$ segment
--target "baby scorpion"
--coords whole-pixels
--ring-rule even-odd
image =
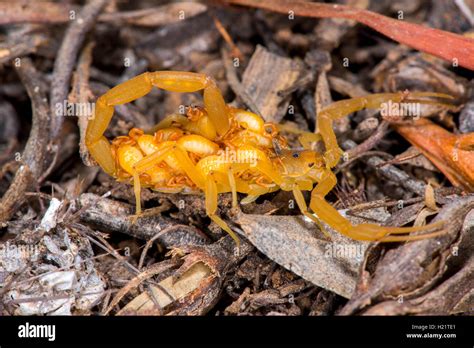
[[[265,122],[259,115],[227,105],[213,78],[199,73],[171,71],[145,72],[111,89],[97,99],[94,119],[89,122],[85,137],[86,145],[91,155],[104,171],[118,180],[133,183],[137,215],[141,213],[140,191],[142,186],[166,193],[195,193],[204,192],[207,215],[239,244],[239,238],[217,214],[218,194],[231,192],[233,206],[237,206],[237,192],[248,195],[240,202],[248,203],[262,195],[279,189],[292,192],[300,212],[319,225],[321,220],[337,231],[356,240],[390,242],[418,240],[444,234],[444,230],[415,235],[409,233],[430,230],[441,227],[443,221],[419,227],[390,227],[367,223],[353,225],[324,199],[337,183],[336,177],[331,170],[339,161],[342,153],[332,127],[332,122],[353,112],[367,108],[378,108],[386,101],[433,103],[429,97],[451,98],[444,94],[427,92],[374,94],[369,96],[334,102],[317,115],[318,133],[301,132],[302,151],[289,149],[285,138],[279,133],[277,125]],[[114,106],[130,102],[149,93],[153,86],[172,92],[194,92],[203,90],[204,108],[188,108],[187,115],[173,114],[167,117],[156,126],[154,134],[145,134],[141,129],[133,128],[127,136],[119,136],[110,143],[104,135],[114,113]],[[322,154],[309,148],[309,143],[320,139],[324,142],[325,150]],[[311,191],[311,200],[308,206],[301,191]]]

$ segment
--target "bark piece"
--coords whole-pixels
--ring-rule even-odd
[[[253,55],[243,75],[242,83],[246,92],[253,97],[255,104],[263,118],[268,122],[272,122],[279,123],[286,113],[289,103],[289,98],[280,96],[278,92],[292,87],[301,75],[303,70],[303,66],[292,59],[285,58],[272,53],[259,45]]]
[[[88,193],[80,195],[79,203],[81,207],[86,207],[81,214],[81,220],[94,226],[104,231],[125,233],[134,237],[147,240],[153,237],[158,233],[171,226],[178,226],[168,233],[157,238],[157,242],[167,248],[178,245],[191,244],[201,245],[209,242],[208,237],[198,229],[194,227],[186,225],[177,225],[175,220],[157,215],[141,217],[134,224],[133,217],[133,213],[134,209],[131,205],[98,196],[93,194]]]

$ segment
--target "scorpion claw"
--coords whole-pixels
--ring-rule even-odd
[[[334,148],[336,149],[331,149],[325,152],[324,154],[324,158],[326,165],[330,168],[331,168],[335,167],[338,163],[343,152],[340,148]]]

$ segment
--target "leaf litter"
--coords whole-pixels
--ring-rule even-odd
[[[3,43],[0,47],[1,80],[0,91],[0,193],[1,246],[35,246],[18,257],[0,256],[1,312],[8,315],[54,314],[163,315],[339,315],[464,314],[472,310],[473,150],[462,145],[472,140],[473,124],[472,59],[474,48],[472,21],[466,8],[415,1],[407,8],[407,1],[342,1],[336,4],[310,3],[299,0],[258,1],[248,0],[221,0],[211,4],[196,2],[168,3],[150,8],[145,0],[129,5],[97,0],[86,2],[35,2],[20,7],[13,3],[0,4]],[[286,192],[271,194],[233,210],[228,194],[219,198],[220,214],[241,234],[242,246],[237,251],[232,240],[207,220],[202,196],[168,195],[144,190],[142,198],[148,210],[137,222],[130,218],[134,201],[131,187],[115,182],[95,168],[90,168],[82,137],[84,118],[52,118],[56,101],[90,102],[113,86],[146,70],[196,70],[214,76],[227,99],[234,105],[261,113],[265,120],[291,125],[306,131],[316,130],[315,115],[331,101],[378,92],[413,90],[448,93],[456,98],[456,107],[423,107],[420,120],[414,122],[385,117],[372,110],[360,111],[335,124],[339,142],[349,156],[337,169],[339,184],[328,199],[353,222],[367,221],[390,225],[423,224],[433,219],[449,221],[449,234],[434,239],[386,245],[350,240],[326,227],[331,240],[298,214]],[[125,134],[133,126],[150,127],[180,105],[199,104],[200,99],[192,95],[176,95],[155,91],[135,103],[119,106],[109,134]],[[65,14],[74,11],[83,20],[71,22]],[[472,2],[464,2],[473,14]],[[133,63],[124,65],[124,57]]]

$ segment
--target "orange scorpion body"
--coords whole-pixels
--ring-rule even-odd
[[[161,71],[144,73],[111,89],[97,100],[94,118],[89,122],[85,139],[90,153],[105,172],[119,180],[133,183],[138,215],[141,211],[140,192],[142,186],[169,193],[205,193],[206,214],[239,243],[237,236],[217,214],[218,193],[232,192],[233,206],[237,205],[237,193],[248,195],[240,202],[249,203],[261,195],[281,189],[292,192],[301,213],[320,225],[321,221],[343,234],[357,240],[390,242],[416,240],[443,234],[444,230],[410,236],[411,232],[427,231],[441,226],[442,222],[420,227],[387,227],[368,223],[353,225],[324,199],[338,181],[331,170],[339,161],[342,153],[332,128],[332,121],[364,108],[379,108],[381,104],[390,100],[395,102],[415,100],[419,102],[433,102],[424,98],[435,97],[450,98],[444,94],[424,92],[375,94],[370,96],[335,102],[320,112],[317,119],[318,133],[299,132],[303,150],[293,150],[288,148],[286,139],[279,133],[277,124],[265,123],[260,116],[251,112],[231,107],[226,104],[214,80],[207,75],[188,72]],[[118,136],[111,143],[103,136],[114,113],[114,106],[130,102],[147,94],[153,86],[175,92],[192,92],[203,90],[204,108],[188,108],[187,115],[175,114],[168,116],[156,126],[154,134],[145,134],[141,129],[133,128],[127,136]],[[321,139],[326,147],[323,154],[310,149],[308,143]],[[308,207],[301,191],[311,191],[311,199]]]

